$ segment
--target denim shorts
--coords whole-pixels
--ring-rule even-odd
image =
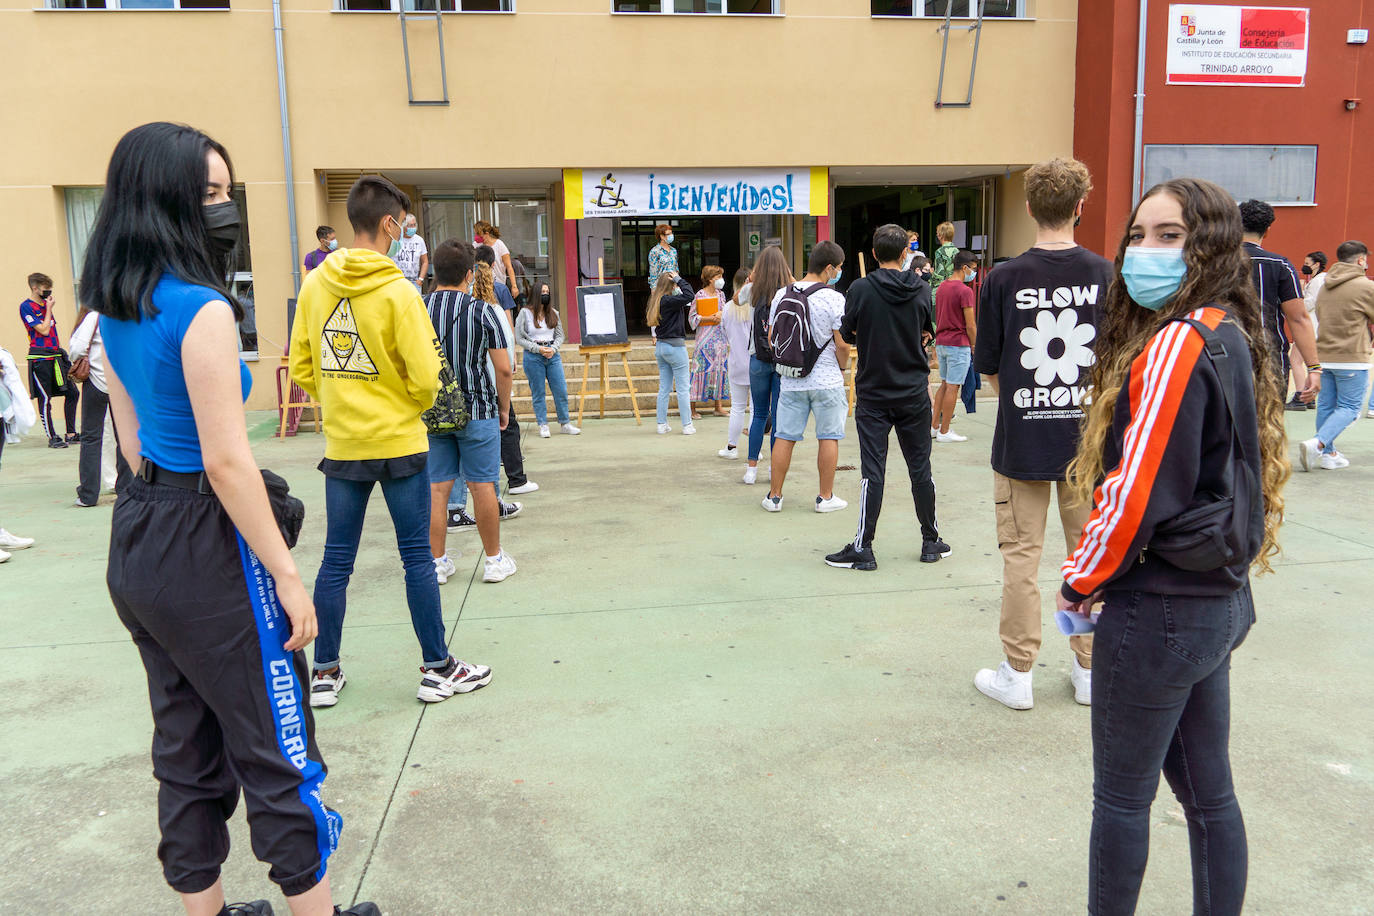
[[[808,414],[815,416],[815,437],[820,440],[828,439],[837,440],[844,438],[848,407],[847,393],[844,388],[782,391],[778,400],[775,430],[777,438],[794,442],[803,440]]]
[[[472,418],[460,432],[429,436],[429,455],[428,466],[429,480],[433,483],[461,480],[478,483],[498,483],[500,472],[500,430],[498,418],[477,420]]]
[[[972,347],[941,345],[937,344],[936,349],[941,379],[948,384],[955,385],[963,385],[967,380],[971,363]]]

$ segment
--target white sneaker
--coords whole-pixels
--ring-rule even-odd
[[[1073,656],[1071,671],[1071,681],[1074,691],[1075,701],[1080,705],[1091,706],[1091,669],[1082,668],[1076,655]]]
[[[331,707],[337,704],[339,694],[345,685],[346,679],[340,666],[336,668],[332,674],[327,674],[321,671],[315,671],[312,676],[310,690],[309,703],[312,708]]]
[[[1017,672],[1004,660],[996,670],[984,669],[977,672],[974,679],[975,686],[980,692],[1012,709],[1019,710],[1027,710],[1033,708],[1032,685],[1032,672]]]
[[[580,435],[581,429],[570,422],[562,424],[560,428],[563,434],[574,436]]]
[[[455,564],[447,553],[442,557],[433,558],[437,581],[441,585],[446,584],[450,576],[456,575],[457,572]]]
[[[1348,467],[1351,462],[1338,452],[1331,454],[1321,454],[1319,461],[1319,465],[1322,469],[1329,470],[1334,470]]]
[[[1367,410],[1366,414],[1366,418],[1374,419],[1374,408]]]
[[[755,484],[757,480],[758,468],[757,466],[747,467],[742,479],[743,483],[749,485]]]
[[[695,435],[696,429],[694,425],[688,424],[682,428],[682,434],[686,436]]]
[[[1314,437],[1299,443],[1299,457],[1301,466],[1304,471],[1311,471],[1318,461],[1320,452],[1320,441]]]
[[[932,440],[936,439],[938,435],[938,431],[935,427],[931,427],[930,432],[930,437]]]
[[[484,561],[484,568],[483,581],[487,583],[495,583],[503,581],[510,576],[516,573],[517,569],[514,559],[503,550],[495,557],[486,557]]]
[[[780,496],[776,497],[770,495],[764,497],[761,504],[764,509],[770,512],[778,512],[782,511],[782,507],[783,497]]]
[[[832,494],[832,498],[824,499],[818,495],[815,502],[815,511],[818,513],[827,513],[841,510],[847,507],[848,503],[839,497]]]
[[[729,460],[737,460],[739,456],[737,447],[728,446],[718,451],[718,457]]]
[[[950,443],[963,442],[967,441],[967,437],[961,435],[951,430],[949,433],[940,433],[937,431],[935,438],[938,443]]]
[[[522,495],[538,491],[540,488],[539,484],[531,480],[527,480],[527,482],[519,486],[510,488],[507,494],[514,495]]]
[[[7,561],[11,558],[11,554],[0,549],[0,563],[3,563]]]
[[[0,527],[0,549],[11,551],[29,548],[35,543],[34,539],[17,536]]]
[[[452,658],[453,670],[446,676],[439,669],[422,668],[422,680],[416,697],[424,702],[437,703],[458,694],[470,692],[488,684],[492,677],[491,668],[483,665],[474,665]]]
[[[550,428],[546,425],[540,425],[538,428],[538,433],[541,438],[551,438]]]
[[[659,435],[668,434],[671,430],[671,426],[666,423],[662,423],[657,425],[657,432]]]

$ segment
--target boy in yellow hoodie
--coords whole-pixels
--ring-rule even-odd
[[[386,178],[364,175],[351,188],[346,209],[355,234],[354,248],[338,250],[307,276],[299,295],[290,344],[291,379],[323,405],[325,454],[318,468],[326,475],[326,544],[313,595],[320,631],[315,643],[311,707],[334,706],[346,681],[338,661],[347,587],[359,546],[367,504],[374,486],[379,483],[393,522],[404,568],[407,600],[422,654],[422,678],[417,698],[434,703],[488,684],[492,669],[457,660],[447,652],[438,585],[429,549],[430,488],[427,471],[428,436],[420,415],[433,404],[438,389],[439,345],[422,298],[389,256],[399,248],[412,201]]]

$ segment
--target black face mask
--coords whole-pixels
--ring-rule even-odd
[[[541,293],[540,298],[540,304],[546,306],[550,304],[551,300],[551,295],[548,293]]]
[[[240,238],[241,230],[239,209],[236,203],[232,200],[205,206],[205,217],[208,232],[215,254],[226,258],[236,247]]]
[[[1313,274],[1313,268],[1305,264],[1301,269],[1301,271],[1304,275],[1309,276]]]

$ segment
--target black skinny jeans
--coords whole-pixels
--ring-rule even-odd
[[[101,472],[104,422],[109,405],[108,393],[103,392],[89,380],[82,384],[82,393],[80,403],[82,413],[77,498],[83,503],[91,505],[97,502],[101,490],[102,476]],[[131,478],[131,470],[118,447],[118,432],[116,428],[116,493],[120,492]]]
[[[1247,841],[1240,808],[1234,793],[1229,757],[1229,674],[1231,652],[1242,643],[1255,617],[1249,584],[1227,596],[1196,597],[1108,590],[1095,636],[1092,693],[1094,802],[1090,849],[1089,912],[1095,916],[1134,914],[1148,855],[1150,811],[1162,769],[1187,818],[1191,846],[1194,916],[1230,916],[1241,913],[1247,881]]]
[[[929,396],[922,391],[910,402],[899,406],[871,406],[860,397],[855,406],[855,422],[860,450],[862,475],[858,527],[854,544],[859,549],[872,547],[883,502],[890,433],[894,432],[906,463],[914,504],[924,544],[939,540],[936,512],[936,492],[932,477],[930,425],[932,409]]]

